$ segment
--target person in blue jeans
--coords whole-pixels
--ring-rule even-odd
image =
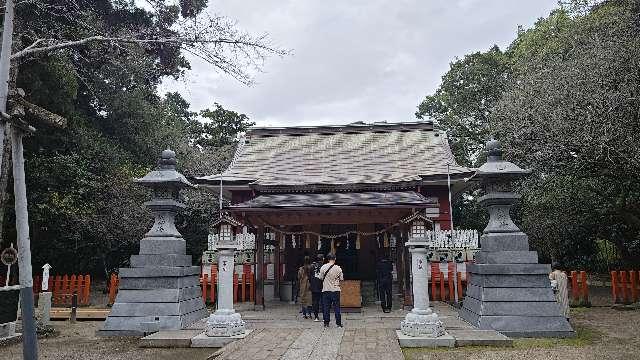
[[[342,326],[340,307],[340,282],[344,280],[343,272],[340,266],[335,264],[336,255],[329,253],[326,258],[329,261],[321,267],[319,273],[315,276],[322,280],[322,296],[323,316],[324,326],[329,328],[330,318],[330,312],[331,306],[333,306],[336,320],[336,325],[341,328]]]

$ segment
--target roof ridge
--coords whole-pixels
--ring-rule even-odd
[[[324,133],[329,134],[334,134],[348,132],[402,131],[423,130],[433,130],[433,121],[429,120],[423,121],[401,122],[394,123],[380,122],[368,123],[356,122],[340,125],[297,126],[277,127],[252,127],[247,130],[247,136],[265,136],[288,135],[299,135]]]

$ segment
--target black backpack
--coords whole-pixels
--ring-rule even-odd
[[[321,264],[315,263],[310,267],[308,276],[310,283],[310,288],[311,292],[322,292],[322,289],[323,283],[322,279],[317,278],[316,275],[319,274],[320,268],[321,268]]]

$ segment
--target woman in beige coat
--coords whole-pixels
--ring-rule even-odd
[[[304,265],[299,268],[297,276],[298,277],[299,289],[298,297],[302,308],[303,317],[306,319],[311,318],[311,314],[312,296],[310,289],[309,275],[310,263],[310,258],[307,256],[305,256],[304,261]]]
[[[549,276],[556,300],[560,307],[561,313],[565,318],[569,319],[569,310],[568,287],[568,280],[567,276],[564,272],[559,269],[559,265],[555,262],[552,267],[553,269]]]

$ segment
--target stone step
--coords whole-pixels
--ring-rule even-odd
[[[153,289],[139,290],[125,289],[119,290],[117,297],[117,302],[130,303],[142,302],[149,303],[158,303],[177,302],[199,297],[201,296],[202,292],[201,288],[198,286],[193,286],[180,289]]]
[[[165,254],[161,255],[155,254],[143,254],[141,255],[132,255],[130,259],[131,267],[139,267],[162,266],[192,266],[192,255]]]
[[[121,279],[126,278],[139,278],[162,277],[180,277],[192,275],[200,275],[200,267],[196,266],[180,267],[156,266],[152,267],[145,267],[123,268],[120,269],[119,275]]]
[[[455,338],[455,347],[470,346],[488,346],[509,347],[513,347],[513,340],[510,338],[496,331],[492,330],[464,329],[453,329],[448,331],[448,333]]]
[[[192,275],[194,276],[176,277],[159,277],[137,278],[133,278],[125,277],[120,279],[119,289],[131,289],[135,290],[150,289],[175,289],[198,286],[200,285],[198,275]]]
[[[566,319],[560,315],[556,316],[517,316],[513,315],[507,316],[488,316],[475,313],[469,310],[465,305],[459,311],[461,318],[480,329],[497,331],[509,337],[571,337],[576,335]]]
[[[535,288],[550,288],[550,282],[547,274],[532,274],[534,275],[520,274],[513,275],[505,274],[481,274],[471,273],[469,284],[483,287],[498,288],[524,288],[528,287]]]
[[[191,342],[192,338],[202,333],[202,330],[163,330],[147,336],[140,339],[139,344],[140,347],[151,348],[186,348],[191,347]]]
[[[555,301],[555,298],[550,287],[528,288],[496,288],[482,287],[471,284],[467,288],[467,296],[482,301]]]
[[[489,275],[493,274],[500,275],[518,275],[522,274],[526,275],[541,274],[547,275],[551,272],[551,268],[549,264],[469,264],[467,267],[467,271],[473,274],[485,274]]]
[[[182,314],[188,313],[205,308],[204,302],[201,297],[178,302],[160,303],[134,303],[116,302],[113,306],[109,316],[171,316],[175,315],[178,316]]]
[[[547,317],[560,315],[560,309],[558,303],[554,301],[539,302],[531,301],[500,301],[496,302],[480,301],[468,296],[464,300],[464,308],[482,316],[542,316]]]
[[[500,251],[490,252],[481,250],[475,254],[476,264],[538,264],[538,255],[536,251]]]

